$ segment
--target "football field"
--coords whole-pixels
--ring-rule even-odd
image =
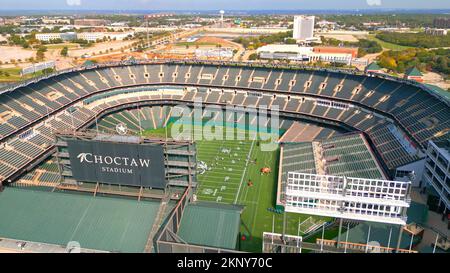
[[[262,232],[270,232],[283,233],[283,214],[274,212],[270,209],[275,209],[277,187],[279,156],[279,148],[272,151],[264,151],[260,148],[262,143],[255,135],[245,131],[245,140],[196,140],[197,150],[198,179],[199,185],[196,192],[198,200],[202,201],[241,205],[244,207],[242,215],[241,235],[245,235],[245,240],[241,240],[239,248],[243,251],[254,252],[260,252],[262,247]],[[292,213],[286,213],[286,219],[285,230],[287,234],[296,235],[302,235],[304,231],[330,219]],[[158,129],[148,131],[148,135],[154,135]],[[261,172],[262,168],[270,170],[267,174]]]
[[[239,141],[222,140],[224,141],[208,141],[204,140],[197,143],[198,152],[197,157],[198,163],[200,167],[198,175],[199,185],[197,195],[200,200],[211,201],[225,203],[237,203],[237,197],[243,186],[243,184],[247,184],[244,178],[247,169],[252,160],[251,156],[256,142],[247,140]]]

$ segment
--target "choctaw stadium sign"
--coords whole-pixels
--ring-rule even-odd
[[[94,141],[72,140],[67,140],[68,148],[73,178],[78,181],[91,182],[97,182],[110,184],[138,186],[157,188],[164,189],[166,184],[165,177],[164,154],[162,146],[156,145],[143,145],[131,143],[117,143]]]

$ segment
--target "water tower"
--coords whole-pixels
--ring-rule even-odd
[[[225,11],[224,10],[220,10],[221,19],[220,20],[221,27],[225,26],[224,25],[224,17]]]

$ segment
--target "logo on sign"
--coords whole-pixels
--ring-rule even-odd
[[[138,159],[126,157],[116,157],[99,155],[95,155],[91,153],[80,153],[75,157],[81,162],[79,163],[95,164],[114,165],[112,166],[102,166],[101,169],[102,172],[117,173],[124,173],[131,174],[133,173],[133,169],[125,167],[133,167],[150,168],[150,159]]]
[[[120,123],[116,125],[116,132],[120,135],[126,135],[128,133],[128,129],[126,125],[127,124],[121,123]]]
[[[88,160],[85,159],[87,159],[88,153],[80,153],[77,157],[80,161],[80,163],[82,163]]]

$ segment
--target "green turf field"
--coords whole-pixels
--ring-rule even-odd
[[[197,142],[198,156],[196,158],[207,166],[207,170],[202,174],[198,174],[199,185],[197,193],[200,200],[227,203],[237,203],[237,197],[246,182],[244,178],[245,171],[250,163],[247,159],[252,153],[256,141],[236,141],[224,140],[222,141],[205,141]]]
[[[0,82],[13,82],[26,80],[34,77],[38,77],[42,75],[42,71],[39,71],[34,74],[21,75],[21,71],[22,69],[18,67],[14,67],[12,68],[0,68]]]
[[[273,232],[281,233],[283,229],[283,214],[278,214],[267,210],[275,207],[278,173],[279,150],[269,151],[262,151],[262,145],[267,142],[256,140],[254,132],[235,128],[234,134],[245,134],[246,140],[196,140],[198,153],[197,159],[200,164],[206,165],[204,173],[198,175],[199,186],[196,193],[199,200],[229,204],[238,204],[244,206],[242,218],[241,234],[245,235],[247,239],[240,242],[240,250],[254,252],[261,252],[262,246],[262,232]],[[286,233],[294,235],[303,234],[298,228],[300,222],[304,221],[311,216],[292,213],[287,213]],[[170,138],[173,123],[167,125],[167,129],[161,128],[145,131],[142,135],[163,137],[167,134]],[[329,218],[311,217],[312,221],[316,223],[329,220]],[[262,175],[260,170],[265,167],[270,168],[272,173]],[[221,128],[224,132],[231,128]],[[308,229],[304,225],[301,230]],[[311,226],[309,222],[304,224]],[[249,187],[249,182],[253,183]]]
[[[79,44],[73,43],[62,43],[60,44],[49,44],[44,46],[48,48],[49,49],[64,49],[62,48],[67,47],[69,49],[79,48]]]
[[[375,37],[375,35],[368,35],[366,38],[369,40],[378,42],[384,49],[398,51],[405,50],[413,47],[404,46],[387,42],[381,40]]]

